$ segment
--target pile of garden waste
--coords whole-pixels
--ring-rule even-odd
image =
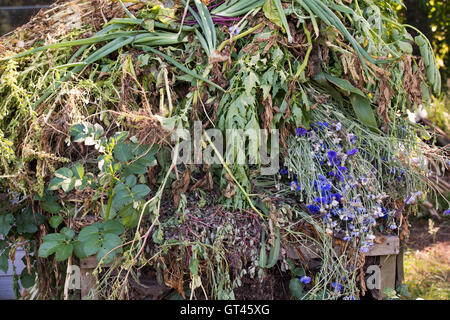
[[[408,216],[416,213],[418,200],[445,192],[440,181],[450,163],[445,151],[434,146],[434,138],[423,126],[413,121],[440,91],[440,77],[430,42],[411,26],[400,24],[396,13],[403,5],[401,0],[166,0],[156,1],[74,0],[58,1],[47,10],[41,10],[29,23],[0,38],[0,269],[5,271],[18,248],[24,248],[26,269],[15,277],[15,295],[30,299],[73,299],[77,292],[68,289],[67,272],[83,258],[95,256],[99,264],[93,273],[98,282],[90,297],[112,299],[362,299],[366,294],[364,264],[371,247],[389,235],[408,237]]]

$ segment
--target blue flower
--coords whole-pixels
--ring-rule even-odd
[[[337,153],[335,151],[331,150],[327,152],[328,156],[328,157],[330,160],[330,162],[332,158],[333,159],[337,157]]]
[[[358,231],[352,231],[351,234],[352,238],[354,235],[354,237],[358,237],[360,234],[360,232]]]
[[[356,142],[357,138],[354,134],[349,134],[348,137],[348,141],[353,144],[354,143]]]
[[[329,195],[324,196],[326,197],[316,197],[315,200],[316,203],[325,204],[329,205],[330,204],[332,200]]]
[[[329,127],[329,125],[325,122],[317,122],[318,126],[319,124],[319,129],[321,129],[321,130]]]
[[[281,175],[285,175],[289,173],[288,172],[287,168],[282,168],[281,170],[280,168],[280,173]]]
[[[339,122],[338,122],[335,127],[336,131],[340,131],[342,127],[342,124]]]
[[[360,249],[360,252],[365,253],[367,253],[368,252],[370,248],[366,246],[362,246]]]
[[[322,183],[321,186],[321,191],[323,195],[326,192],[330,191],[332,186],[330,185],[332,184],[326,183]]]
[[[291,190],[300,191],[301,191],[301,187],[299,183],[295,180],[290,183]]]
[[[303,128],[297,128],[296,131],[296,135],[299,136],[304,136],[307,132],[307,130]]]
[[[359,150],[356,148],[353,149],[347,152],[348,157],[349,156],[352,156],[358,152]]]
[[[233,36],[237,36],[238,35],[240,30],[239,31],[239,27],[235,26],[231,26],[229,27],[229,31]]]
[[[341,200],[343,196],[342,195],[338,193],[334,193],[333,196],[337,201],[341,201]]]
[[[450,213],[450,209],[449,209],[445,211],[444,214],[445,215],[449,215]]]
[[[311,278],[307,276],[303,276],[300,278],[300,282],[306,284],[310,283],[311,282]]]
[[[307,206],[310,211],[312,214],[316,213],[320,211],[320,207],[319,207],[315,205],[309,205]]]
[[[342,288],[342,285],[339,283],[333,282],[331,285],[333,289],[334,287],[337,291],[338,292],[340,293]]]

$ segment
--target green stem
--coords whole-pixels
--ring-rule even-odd
[[[311,35],[309,31],[306,27],[305,21],[303,24],[303,28],[305,33],[307,37],[308,44],[309,46],[306,53],[304,61],[303,61],[294,77],[294,80],[297,79],[304,70],[306,68],[310,53],[311,53],[313,47],[312,44]]]
[[[215,146],[208,135],[205,130],[204,134],[207,140],[218,157],[221,163],[229,175],[235,183],[246,198],[250,206],[261,218],[267,217],[263,214],[255,207],[250,198],[250,196],[241,185],[232,173],[228,166],[228,165],[224,160],[220,153]]]

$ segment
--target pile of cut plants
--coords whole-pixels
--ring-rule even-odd
[[[422,125],[410,121],[408,115],[421,112],[440,91],[440,76],[430,42],[422,35],[411,37],[412,26],[400,24],[396,15],[402,0],[211,0],[153,1],[73,0],[55,2],[49,9],[40,11],[29,23],[0,38],[0,270],[6,271],[18,248],[26,250],[24,272],[15,276],[15,295],[27,299],[76,299],[77,293],[68,287],[70,271],[83,259],[95,257],[99,263],[93,274],[98,282],[87,298],[110,299],[362,299],[367,295],[364,268],[367,253],[387,235],[398,235],[402,241],[408,234],[408,216],[416,214],[419,199],[438,195],[446,190],[441,181],[450,163],[447,152],[434,146],[434,138]],[[255,144],[244,141],[245,132],[263,132]],[[211,163],[187,156],[192,150],[215,159]],[[217,147],[218,133],[222,133],[227,155]],[[225,133],[238,131],[238,141]]]

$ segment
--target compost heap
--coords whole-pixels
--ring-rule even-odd
[[[434,191],[441,192],[438,177],[448,163],[445,153],[434,147],[424,127],[407,119],[440,93],[440,77],[429,41],[421,34],[414,38],[407,31],[414,27],[399,24],[395,11],[401,1],[312,0],[146,1],[135,2],[74,0],[60,1],[2,39],[0,55],[0,235],[0,268],[4,270],[18,247],[26,248],[26,268],[16,279],[29,290],[21,293],[29,298],[72,298],[65,276],[71,265],[79,265],[79,259],[95,255],[100,263],[94,273],[99,284],[92,297],[111,299],[171,298],[200,299],[269,298],[322,299],[360,299],[366,294],[363,269],[366,252],[386,235],[408,236],[407,216],[417,210],[417,199]],[[266,130],[268,145],[279,146],[280,167],[270,175],[261,173],[267,164],[257,155],[264,143],[245,145],[245,159],[253,159],[250,165],[237,164],[222,156],[212,142],[208,129]],[[192,134],[196,121],[200,121],[200,149],[208,150],[218,161],[211,164],[177,161],[180,147],[187,137],[172,134],[182,128]],[[230,140],[226,143],[233,153],[238,144]]]

